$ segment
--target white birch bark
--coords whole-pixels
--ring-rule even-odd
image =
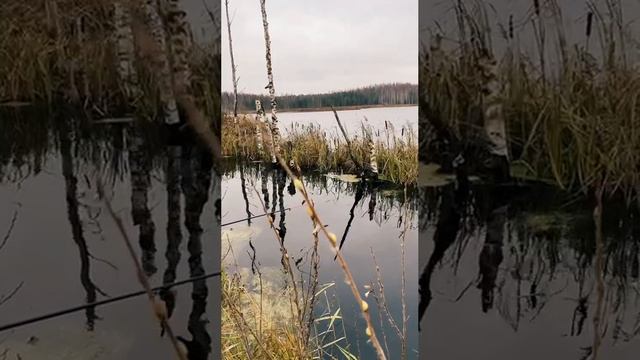
[[[260,100],[256,100],[255,102],[256,106],[256,125],[255,132],[258,151],[260,153],[262,153],[263,149],[263,144],[262,131],[261,127],[263,122],[264,113]]]
[[[144,10],[151,28],[151,32],[156,44],[156,50],[153,57],[160,72],[158,75],[159,79],[159,87],[163,110],[164,121],[168,124],[175,124],[180,122],[173,87],[172,77],[168,54],[168,48],[165,40],[166,36],[162,21],[159,15],[156,2],[152,0],[145,0]]]
[[[269,122],[271,133],[274,154],[272,154],[272,163],[277,163],[276,156],[281,156],[280,145],[280,135],[278,126],[277,111],[277,104],[275,94],[275,88],[274,86],[270,47],[271,43],[268,29],[267,12],[266,14],[265,0],[260,0],[263,24],[265,43],[265,51],[268,83],[267,88],[269,92],[271,104],[271,121]]]
[[[484,121],[484,126],[485,132],[490,142],[490,152],[495,155],[509,158],[508,153],[506,126],[503,111],[503,104],[500,95],[500,87],[497,74],[497,63],[494,58],[489,55],[480,59],[480,66],[484,82],[484,97],[483,101]]]
[[[192,43],[191,29],[186,17],[186,12],[182,10],[180,0],[160,0],[162,5],[167,30],[168,47],[170,51],[174,84],[177,95],[190,93],[191,84],[191,74],[189,57],[191,53]]]
[[[131,24],[132,19],[130,9],[119,2],[114,2],[114,21],[116,33],[117,65],[118,72],[122,85],[125,96],[131,98],[139,94],[138,83],[138,78],[136,70],[134,66],[134,39]]]

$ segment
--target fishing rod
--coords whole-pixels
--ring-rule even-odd
[[[279,210],[273,211],[272,211],[258,215],[248,217],[243,219],[237,220],[232,221],[224,224],[221,224],[222,227],[238,223],[245,221],[270,215],[282,212],[291,210],[293,208],[287,208]]]
[[[115,297],[80,305],[46,314],[8,324],[0,326],[0,332],[20,327],[30,324],[69,314],[90,308],[115,302],[146,294],[146,290],[141,290],[139,291],[133,292]],[[221,275],[221,272],[215,272],[206,274],[171,283],[162,285],[151,289],[153,292],[160,290],[180,285]]]

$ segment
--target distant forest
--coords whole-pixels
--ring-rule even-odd
[[[303,109],[337,107],[362,106],[389,105],[410,105],[417,104],[418,100],[418,88],[417,84],[401,83],[368,86],[351,90],[341,91],[319,94],[295,95],[285,95],[277,96],[278,108],[282,110],[291,109]],[[269,106],[269,99],[268,95],[261,95],[238,93],[238,112],[250,112],[255,111],[255,100],[260,99],[268,112]],[[233,110],[233,93],[227,92],[223,92],[222,106],[224,111],[228,112]]]

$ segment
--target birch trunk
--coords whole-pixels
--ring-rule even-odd
[[[263,108],[260,100],[255,100],[256,108],[256,137],[257,145],[259,153],[262,153],[263,149],[263,137],[262,126],[265,121],[264,109]]]
[[[371,129],[366,128],[362,124],[363,133],[366,138],[369,152],[369,169],[371,172],[373,177],[377,179],[379,170],[378,171],[377,155],[377,151],[373,133]]]
[[[165,16],[166,25],[168,30],[169,50],[170,50],[172,67],[174,84],[177,95],[189,93],[191,88],[191,72],[189,62],[189,57],[191,53],[192,43],[191,29],[186,18],[186,12],[182,10],[179,0],[161,0]]]
[[[500,87],[497,74],[497,63],[492,56],[486,56],[480,59],[480,64],[484,82],[484,91],[485,95],[483,100],[484,122],[484,129],[490,144],[490,153],[494,155],[508,159],[508,153],[506,129],[502,100],[500,96]]]
[[[134,66],[134,39],[131,24],[132,18],[130,10],[127,6],[115,1],[114,6],[114,21],[116,33],[117,65],[118,73],[121,81],[124,94],[129,99],[139,94],[138,82],[138,78],[136,70]]]
[[[168,54],[168,48],[165,40],[166,36],[162,21],[159,15],[157,6],[155,1],[151,0],[146,0],[144,9],[155,43],[155,49],[152,60],[156,63],[156,67],[159,71],[159,88],[163,111],[163,117],[166,124],[176,124],[180,121],[175,98],[173,87],[172,77]]]
[[[269,124],[270,125],[273,148],[272,159],[272,163],[277,163],[276,156],[281,156],[280,147],[280,135],[278,127],[277,110],[277,106],[273,76],[270,47],[271,43],[268,29],[267,12],[266,14],[265,0],[260,0],[265,40],[266,63],[268,80],[269,81],[267,87],[269,92],[271,104],[271,120]]]
[[[371,170],[374,175],[374,177],[378,177],[378,172],[377,153],[376,146],[372,136],[369,137],[370,159],[370,164]]]

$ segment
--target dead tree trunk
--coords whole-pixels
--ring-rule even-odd
[[[270,48],[271,44],[269,32],[265,2],[266,0],[260,0],[262,16],[265,42],[265,51],[268,83],[267,88],[269,92],[271,104],[271,121],[269,122],[271,133],[273,148],[272,161],[273,165],[277,162],[276,157],[281,155],[280,148],[280,135],[278,127],[277,110],[277,104],[275,95],[275,91],[271,58],[271,50]]]
[[[234,147],[236,150],[236,155],[237,153],[238,143],[243,144],[238,121],[238,116],[237,112],[238,108],[238,99],[237,90],[238,80],[236,74],[237,66],[236,68],[234,57],[232,42],[231,25],[231,21],[229,15],[229,1],[225,0],[225,5],[227,25],[229,42],[229,49],[231,64],[232,72],[233,90],[234,94],[233,109],[233,121],[234,127],[236,134],[236,143]],[[241,147],[244,149],[244,146]]]
[[[231,23],[229,15],[229,1],[225,0],[225,4],[227,25],[229,41],[229,47],[230,57],[232,72],[232,76],[234,96],[233,108],[234,124],[237,130],[237,111],[238,107],[237,88],[238,81],[236,76],[236,72],[237,68],[235,64],[232,42],[231,27]]]

